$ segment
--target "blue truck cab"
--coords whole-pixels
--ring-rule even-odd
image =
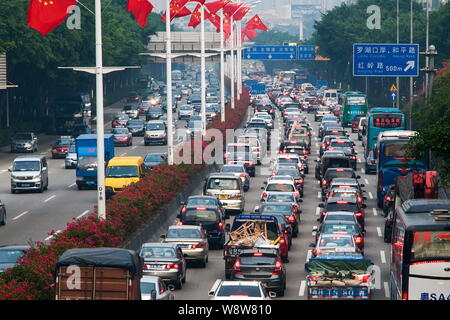
[[[75,144],[78,162],[76,170],[76,183],[79,190],[86,188],[97,188],[97,134],[82,134],[76,138]],[[106,165],[109,160],[115,156],[114,151],[114,136],[111,134],[104,134],[104,154]]]

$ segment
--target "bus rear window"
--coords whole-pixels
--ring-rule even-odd
[[[428,259],[443,258],[450,259],[450,232],[446,231],[434,231],[432,232],[414,232],[413,243],[411,253],[411,260],[419,260]]]
[[[406,148],[403,148],[409,143],[405,141],[401,141],[403,142],[386,142],[384,146],[383,155],[383,156],[388,157],[404,157],[406,153]]]

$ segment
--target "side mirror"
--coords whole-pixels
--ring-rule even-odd
[[[265,187],[261,187],[261,190],[265,190]]]
[[[176,218],[179,219],[181,218],[181,214],[177,214]]]
[[[7,171],[12,172],[12,169],[10,168],[7,169],[9,170]]]
[[[302,203],[303,201],[303,199],[298,199],[297,202]]]
[[[361,177],[359,174],[356,178],[356,179],[360,179]]]
[[[182,206],[186,204],[183,200],[182,202],[180,202],[181,207]]]
[[[268,293],[270,298],[274,298],[278,295],[274,292],[272,291],[269,291],[269,293]]]
[[[257,206],[254,208],[254,212],[260,212],[260,208],[261,207]]]
[[[309,246],[310,247],[314,248],[315,247],[315,243],[310,243]]]
[[[360,187],[365,187],[365,185],[364,184],[360,184]]]
[[[166,240],[166,235],[160,235],[160,238],[164,240],[165,238]]]
[[[313,231],[318,231],[318,227],[317,226],[313,226],[312,232]]]
[[[320,208],[324,208],[324,203],[321,203],[317,206]]]

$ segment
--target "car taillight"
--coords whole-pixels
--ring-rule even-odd
[[[226,159],[231,155],[229,153],[225,153],[224,158]]]
[[[323,211],[322,214],[323,217],[325,217],[327,212],[325,211]]]
[[[263,255],[263,253],[259,252],[257,252],[253,254],[253,256],[260,257],[264,256]]]
[[[296,221],[296,217],[294,216],[289,216],[287,219],[288,222],[295,222]]]
[[[282,265],[281,261],[277,260],[272,274],[274,275],[278,275],[281,274],[282,270]]]
[[[239,194],[235,194],[228,196],[232,199],[240,199],[241,197],[241,195]]]
[[[363,240],[364,239],[360,236],[356,236],[355,239],[355,243],[358,244],[362,244]]]
[[[286,244],[286,240],[283,238],[281,238],[279,242],[281,246],[282,245],[285,245]]]
[[[352,156],[351,158],[352,160],[356,160],[356,156]]]
[[[177,225],[181,225],[180,226],[185,224],[181,221],[179,221]]]
[[[294,198],[298,198],[299,196],[299,194],[298,193],[294,193]]]
[[[180,265],[179,267],[179,264],[176,264],[170,263],[166,265],[166,269],[179,269]]]
[[[162,289],[160,289],[159,294],[164,294],[164,290]]]
[[[218,226],[219,232],[222,232],[223,230],[223,224],[224,226],[223,222],[219,222]]]
[[[202,243],[197,243],[190,246],[192,247],[190,248],[195,249],[202,248],[204,247]]]
[[[362,217],[364,215],[360,212],[358,212],[354,214],[356,215],[354,216],[358,217]]]
[[[237,274],[242,274],[240,261],[237,259],[233,267],[233,272]]]
[[[241,179],[242,178],[246,178],[246,174],[240,174]]]
[[[392,198],[388,196],[387,198],[386,196],[386,201],[389,201],[394,200]]]
[[[181,213],[186,213],[187,210],[186,207],[183,207],[181,211]]]
[[[266,198],[268,194],[265,192],[264,191],[262,195],[264,199],[265,198]]]
[[[326,185],[327,183],[327,182],[324,178],[322,181],[322,185]]]
[[[402,291],[402,300],[408,300],[408,291]]]

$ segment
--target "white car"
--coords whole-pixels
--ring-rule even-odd
[[[260,189],[264,190],[261,195],[261,200],[262,202],[266,201],[269,192],[276,192],[291,193],[297,201],[300,199],[300,194],[296,187],[295,186],[294,182],[291,180],[285,179],[287,180],[273,180],[268,182],[266,186]]]
[[[148,276],[144,275],[141,279],[140,282],[141,300],[174,300],[174,295],[167,287],[160,277],[152,276]]]
[[[271,298],[276,296],[275,292],[271,292],[267,293],[265,288],[261,281],[223,281],[218,278],[214,284],[208,294],[211,297],[210,300],[271,300]]]

